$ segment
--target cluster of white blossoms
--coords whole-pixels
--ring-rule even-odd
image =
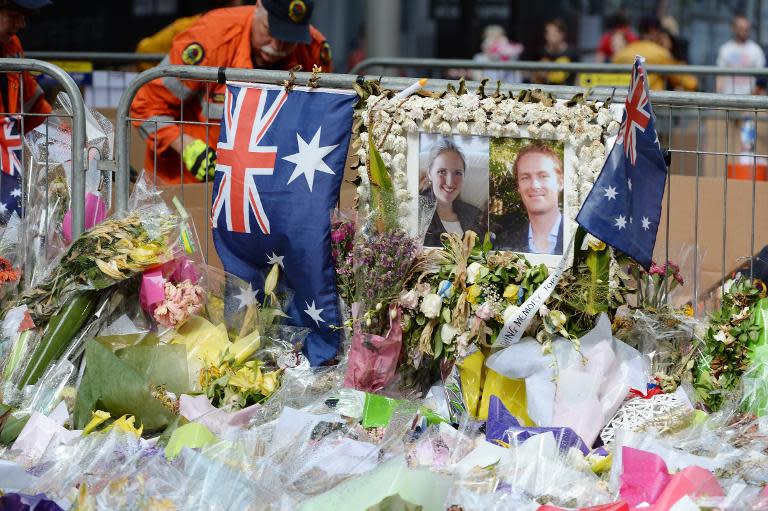
[[[601,104],[580,103],[569,105],[562,99],[549,106],[543,103],[523,102],[513,98],[499,99],[491,97],[482,98],[475,92],[438,98],[414,96],[404,99],[391,99],[384,96],[368,96],[365,108],[356,112],[365,129],[353,134],[359,164],[358,171],[361,179],[357,191],[363,215],[369,213],[370,184],[367,165],[369,145],[372,136],[384,163],[392,172],[395,195],[402,210],[403,219],[407,217],[409,196],[406,170],[407,160],[407,134],[420,132],[497,137],[518,137],[523,133],[528,138],[561,140],[573,154],[571,182],[575,193],[567,193],[566,218],[573,219],[591,189],[601,170],[607,155],[604,141],[618,132],[621,113],[620,109],[610,109]]]

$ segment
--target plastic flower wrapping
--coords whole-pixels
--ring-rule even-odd
[[[541,91],[512,98],[455,88],[441,95],[425,93],[397,105],[387,92],[368,82],[357,87],[362,99],[356,115],[353,155],[363,180],[358,211],[331,211],[330,248],[343,320],[330,326],[343,336],[336,359],[313,368],[301,350],[311,330],[285,324],[293,293],[283,285],[287,270],[275,258],[258,289],[204,260],[194,223],[179,201],[164,196],[143,177],[135,184],[128,213],[108,215],[108,183],[87,185],[107,206],[82,235],[69,242],[65,219],[69,201],[67,147],[53,147],[63,158],[47,176],[39,174],[40,132],[30,135],[32,179],[48,192],[49,202],[0,229],[0,509],[49,509],[329,511],[587,510],[602,511],[768,510],[768,301],[765,284],[737,274],[726,284],[714,310],[694,316],[686,268],[669,261],[654,263],[647,271],[589,234],[578,230],[565,271],[515,343],[500,344],[500,334],[555,271],[520,254],[495,250],[492,237],[470,231],[442,236],[440,248],[424,248],[425,220],[410,224],[404,212],[416,205],[427,222],[435,212],[435,201],[411,198],[404,187],[404,133],[429,123],[439,128],[476,130],[515,124],[575,137],[585,161],[605,158],[605,138],[616,126],[607,108],[579,99],[555,103]],[[111,154],[111,130],[97,116],[90,142],[103,156]],[[52,233],[44,251],[38,233]]]

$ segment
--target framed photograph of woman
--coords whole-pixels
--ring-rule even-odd
[[[488,230],[488,194],[489,186],[488,175],[489,141],[488,137],[451,135],[447,136],[429,133],[420,133],[418,139],[418,160],[408,167],[418,166],[418,173],[409,169],[409,181],[413,180],[413,185],[410,189],[418,188],[418,196],[424,198],[426,202],[435,204],[434,213],[429,209],[430,218],[419,218],[418,223],[426,232],[424,245],[428,247],[441,247],[440,237],[442,233],[456,233],[463,236],[464,231],[472,230],[482,237]],[[421,210],[420,215],[426,214]]]

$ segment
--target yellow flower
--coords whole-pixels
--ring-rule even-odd
[[[271,295],[276,287],[279,275],[279,264],[273,264],[271,269],[265,281],[264,288],[265,297]]]
[[[234,363],[237,365],[241,364],[257,351],[256,350],[260,347],[260,334],[258,330],[254,330],[254,332],[238,340],[228,348],[229,353],[234,357]]]
[[[235,387],[247,390],[259,390],[263,381],[263,377],[260,368],[253,369],[248,367],[241,367],[229,380],[229,385]]]
[[[107,412],[99,410],[92,411],[92,418],[83,430],[82,434],[85,435],[89,434],[111,417],[111,414]]]
[[[602,241],[591,234],[587,234],[584,241],[592,251],[602,251],[606,249],[606,244]],[[585,248],[582,244],[582,250]]]
[[[692,317],[694,316],[694,310],[691,304],[687,304],[682,308],[682,312],[685,316]]]
[[[152,263],[157,258],[158,250],[154,246],[146,244],[135,248],[131,251],[130,256],[134,261],[141,263]]]
[[[467,295],[467,302],[474,304],[478,303],[478,299],[482,293],[482,289],[478,284],[474,284],[469,287]]]
[[[264,396],[268,396],[272,394],[275,390],[277,386],[278,380],[278,371],[273,371],[263,375],[263,378],[261,388],[261,392]]]
[[[109,426],[102,431],[105,433],[107,433],[113,429],[118,429],[124,432],[128,433],[132,433],[139,437],[140,437],[143,431],[143,424],[138,428],[134,427],[135,417],[133,416],[123,415]]]
[[[512,283],[512,284],[507,285],[502,296],[510,302],[516,302],[518,298],[519,289],[521,289],[517,285]]]

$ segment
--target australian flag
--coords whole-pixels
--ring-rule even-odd
[[[350,137],[355,94],[316,89],[287,91],[281,87],[228,85],[220,138],[218,143],[211,218],[215,247],[226,271],[250,283],[252,287],[247,293],[258,293],[272,264],[281,265],[281,282],[294,293],[286,312],[290,317],[288,324],[311,328],[312,332],[304,342],[304,351],[312,365],[319,365],[333,358],[339,349],[340,335],[336,329],[341,323],[330,244],[330,212],[338,202]]]
[[[14,211],[21,216],[22,194],[22,142],[19,128],[20,124],[19,118],[11,116],[0,117],[0,225],[6,224]]]
[[[642,57],[636,57],[622,123],[616,141],[599,176],[577,216],[577,222],[586,230],[609,245],[633,258],[646,269],[650,267],[661,215],[661,207],[667,175],[667,169],[660,147],[655,127],[655,118],[649,98],[646,73]]]

